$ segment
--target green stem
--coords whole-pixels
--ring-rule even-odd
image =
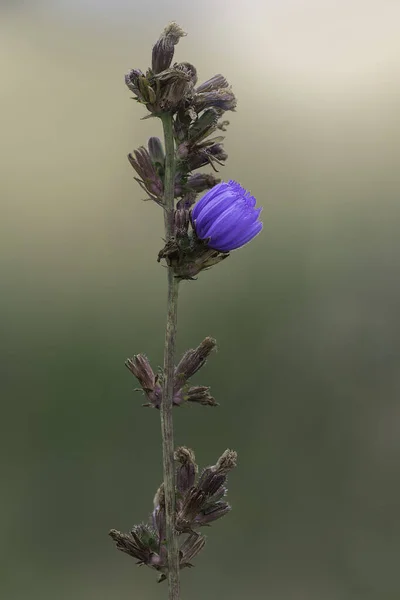
[[[175,530],[175,475],[174,452],[173,420],[172,416],[175,361],[175,350],[177,326],[178,281],[174,274],[173,270],[169,265],[168,270],[168,301],[164,356],[164,370],[163,397],[161,405],[161,424],[166,518],[166,535],[168,558],[168,576],[169,600],[179,600],[180,594],[178,540]],[[165,165],[164,196],[165,234],[167,242],[174,234],[174,189],[175,167],[175,153],[171,114],[163,114],[162,119],[165,143],[166,160]]]

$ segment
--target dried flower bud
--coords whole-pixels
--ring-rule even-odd
[[[154,390],[156,379],[155,375],[152,369],[148,359],[144,354],[134,355],[132,359],[127,359],[125,364],[129,370],[133,373],[138,380],[140,384],[145,391],[150,391]]]
[[[231,511],[231,506],[226,502],[218,502],[210,507],[205,509],[196,517],[195,522],[200,526],[204,526],[208,525],[212,522],[224,516]]]
[[[157,98],[157,107],[154,112],[176,112],[181,104],[190,97],[193,91],[192,72],[183,65],[174,65],[174,67],[168,69],[155,76],[156,79],[159,83],[160,88]]]
[[[197,486],[208,496],[215,496],[223,488],[226,481],[226,475],[219,473],[215,471],[215,466],[211,467],[208,467],[204,469],[199,479]]]
[[[185,243],[185,247],[181,248],[177,241],[167,243],[163,249],[159,251],[158,260],[166,259],[167,263],[172,266],[176,277],[189,280],[193,279],[203,270],[210,268],[228,257],[230,253],[222,253],[216,250],[209,248],[206,243],[193,236],[192,232],[188,235],[189,245]]]
[[[192,207],[196,200],[196,192],[187,192],[182,198],[182,199],[178,201],[177,205],[177,209],[184,209],[188,210]]]
[[[185,495],[180,508],[176,517],[176,529],[180,532],[187,532],[192,531],[192,528],[195,522],[196,517],[200,514],[206,500],[206,496],[205,492],[197,487],[190,487]]]
[[[186,186],[187,188],[196,192],[197,193],[210,189],[222,180],[211,174],[203,173],[197,173],[192,175],[187,179]]]
[[[155,375],[146,356],[142,354],[139,354],[125,361],[125,365],[133,374],[138,380],[148,401],[149,402],[143,406],[150,406],[156,408],[160,408],[162,396],[162,387],[159,381],[159,377]]]
[[[225,484],[227,477],[227,472],[236,465],[236,452],[227,449],[214,466],[208,467],[203,471],[196,485],[189,487],[177,505],[176,529],[182,533],[194,531],[195,528],[207,525],[227,514],[231,509],[230,505],[223,499],[227,491]]]
[[[196,93],[203,93],[212,91],[217,90],[223,88],[227,88],[229,85],[226,79],[220,74],[216,74],[212,78],[201,84],[196,88]]]
[[[176,68],[182,70],[190,75],[191,80],[194,86],[196,85],[198,77],[197,76],[197,71],[196,67],[192,64],[188,62],[182,62],[175,65],[173,66]]]
[[[218,406],[218,404],[213,397],[209,393],[210,388],[205,386],[197,386],[191,387],[183,394],[183,399],[189,402],[193,402],[198,403],[204,406]]]
[[[175,234],[177,238],[182,238],[187,236],[188,229],[190,220],[189,210],[185,209],[177,209],[174,214],[175,230]]]
[[[198,143],[213,133],[217,128],[219,116],[219,112],[212,108],[208,108],[210,109],[204,111],[190,126],[188,130],[188,139],[191,144]]]
[[[203,191],[210,189],[222,180],[218,178],[214,177],[214,175],[205,173],[198,173],[188,176],[181,173],[177,173],[175,179],[174,193],[176,198],[185,195],[189,192],[194,192],[195,194],[193,200],[194,202],[197,194]]]
[[[176,449],[174,457],[176,462],[178,463],[176,470],[176,486],[179,493],[182,494],[186,493],[188,489],[194,485],[196,473],[198,469],[195,460],[195,456],[193,451],[186,447],[180,447]]]
[[[237,104],[235,96],[230,88],[220,89],[202,93],[196,93],[193,100],[195,110],[199,112],[207,108],[214,107],[223,111],[229,110],[234,111]]]
[[[216,466],[216,470],[217,472],[226,474],[231,470],[237,466],[237,452],[232,450],[227,449],[221,456],[218,460]]]
[[[134,156],[131,154],[128,155],[128,159],[131,165],[140,177],[135,179],[143,189],[149,194],[150,198],[158,203],[161,202],[163,195],[163,183],[152,161],[149,153],[146,148],[141,147],[133,152]]]
[[[206,542],[205,538],[201,535],[196,533],[192,533],[185,541],[180,548],[180,568],[188,567],[192,567],[190,561],[193,560],[204,547]]]
[[[223,165],[224,161],[228,158],[228,156],[223,147],[222,143],[216,143],[207,147],[198,149],[189,154],[187,158],[187,166],[189,171],[191,171],[200,168],[209,164],[215,169],[213,162],[215,162],[218,164]]]
[[[164,30],[159,39],[154,46],[152,52],[152,70],[155,75],[170,67],[174,53],[174,46],[178,43],[180,38],[187,34],[174,22],[171,22]]]
[[[236,453],[230,450],[225,451],[215,465],[204,470],[196,485],[195,481],[197,468],[193,451],[186,447],[178,447],[174,456],[177,463],[176,468],[176,479],[177,493],[175,527],[181,539],[186,535],[186,539],[180,544],[179,553],[180,568],[193,566],[189,563],[201,550],[205,544],[205,538],[195,531],[200,527],[209,525],[229,512],[232,508],[223,498],[227,491],[223,484],[226,479],[226,472],[236,465]],[[159,572],[159,582],[166,579],[168,571],[168,549],[166,541],[165,493],[163,483],[157,491],[154,498],[154,509],[152,515],[153,526],[143,524],[135,526],[128,535],[113,529],[109,532],[118,549],[136,558],[139,565],[145,564]]]
[[[231,470],[236,467],[237,453],[234,451],[227,449],[217,461],[216,465],[206,468],[202,473],[197,486],[204,491],[209,496],[214,496],[224,484],[226,480],[227,473]]]
[[[152,555],[158,550],[158,541],[155,532],[148,526],[143,524],[134,527],[131,532],[131,534],[124,534],[114,529],[110,530],[109,534],[115,542],[118,550],[120,550],[132,556],[138,560],[138,564],[144,564],[152,566]]]
[[[178,141],[184,141],[187,137],[188,131],[191,123],[197,119],[197,115],[194,109],[190,105],[186,105],[180,107],[177,112],[175,118],[173,126],[174,126],[174,132],[175,136]]]
[[[222,144],[220,143],[216,143],[207,148],[208,153],[211,158],[211,159],[216,160],[219,164],[223,164],[223,162],[227,160],[228,156],[224,149]]]
[[[216,340],[210,337],[206,337],[196,349],[191,349],[186,352],[175,369],[174,382],[174,389],[177,390],[183,387],[187,380],[195,374],[205,363],[208,357],[216,345]]]

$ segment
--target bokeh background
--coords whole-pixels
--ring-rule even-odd
[[[213,335],[220,347],[195,382],[209,385],[221,405],[217,410],[194,406],[175,411],[176,443],[193,446],[201,465],[212,464],[227,446],[237,449],[241,461],[230,479],[231,514],[208,531],[208,544],[193,570],[182,572],[183,599],[209,598],[295,600],[399,600],[400,498],[399,310],[400,56],[398,0],[258,0],[222,2],[95,0],[2,1],[0,10],[1,120],[0,348],[1,394],[0,595],[3,600],[52,600],[165,599],[166,585],[157,585],[152,571],[136,568],[132,559],[116,551],[106,532],[112,527],[124,530],[147,518],[161,475],[159,414],[141,407],[141,397],[132,392],[137,383],[123,365],[125,357],[144,351],[156,366],[161,364],[165,314],[165,272],[155,260],[164,230],[158,207],[143,202],[125,155],[161,131],[157,120],[139,121],[146,112],[131,100],[122,75],[132,67],[147,68],[152,45],[168,22],[175,19],[189,34],[177,46],[176,59],[195,63],[202,81],[221,71],[232,84],[239,102],[225,140],[230,157],[221,177],[238,179],[262,204],[265,229],[256,240],[217,267],[181,287],[178,353]]]

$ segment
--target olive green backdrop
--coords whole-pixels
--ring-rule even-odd
[[[181,285],[178,353],[198,344],[207,334],[217,338],[219,350],[194,381],[210,385],[221,407],[214,409],[193,406],[175,411],[176,443],[193,446],[201,465],[211,464],[227,446],[239,451],[239,468],[231,475],[229,495],[234,511],[208,531],[208,544],[193,570],[182,572],[183,599],[360,600],[399,600],[399,465],[400,451],[399,354],[400,249],[399,224],[400,77],[398,29],[400,5],[389,0],[335,1],[163,2],[56,0],[45,2],[2,2],[0,10],[1,121],[0,356],[1,392],[0,595],[3,600],[159,600],[166,598],[166,585],[156,585],[155,575],[116,550],[106,533],[112,527],[124,530],[147,518],[161,474],[159,413],[141,407],[141,397],[132,392],[137,383],[123,365],[126,356],[145,351],[155,366],[162,364],[166,284],[165,270],[155,261],[163,233],[160,209],[142,200],[125,155],[161,131],[157,120],[139,121],[147,113],[131,99],[122,77],[131,67],[147,68],[152,45],[165,25],[174,18],[189,34],[177,47],[176,59],[195,63],[202,81],[221,71],[232,84],[239,101],[225,139],[229,159],[220,176],[237,179],[256,196],[263,209],[264,231],[256,240],[195,281]]]

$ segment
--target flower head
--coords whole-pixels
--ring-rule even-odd
[[[206,240],[209,247],[222,252],[228,252],[244,245],[256,236],[261,230],[263,226],[259,218],[262,208],[255,208],[256,199],[238,183],[232,180],[227,183],[223,182],[216,185],[201,198],[195,205],[192,212],[192,223],[198,238]]]

